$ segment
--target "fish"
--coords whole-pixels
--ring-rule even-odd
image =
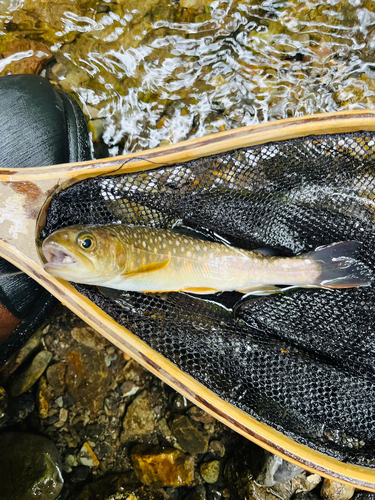
[[[125,291],[134,291],[150,293],[175,291],[199,294],[213,294],[225,291],[237,291],[243,293],[261,292],[271,293],[282,285],[301,287],[346,288],[368,285],[372,282],[372,272],[356,256],[361,244],[357,241],[336,242],[303,254],[291,257],[270,255],[259,250],[247,250],[178,233],[172,230],[119,224],[102,225],[82,225],[70,226],[56,230],[43,241],[42,250],[45,260],[44,269],[53,276],[77,283],[93,285]]]

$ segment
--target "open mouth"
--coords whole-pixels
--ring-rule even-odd
[[[59,245],[55,243],[48,243],[42,245],[43,253],[47,261],[48,268],[53,268],[60,269],[74,266],[78,261],[75,257],[64,248]]]

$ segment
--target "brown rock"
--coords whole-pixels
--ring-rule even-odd
[[[151,394],[144,390],[138,395],[128,407],[123,423],[123,432],[121,436],[121,441],[123,442],[151,434],[155,429],[156,423],[159,417],[160,405],[164,406],[164,400],[160,398],[160,394]]]
[[[12,74],[39,74],[46,62],[52,58],[52,54],[47,45],[33,40],[23,39],[21,40],[15,40],[8,42],[4,50],[1,55],[2,59],[8,59],[9,61],[0,73],[0,76]],[[20,58],[20,53],[24,53],[24,57]],[[17,54],[17,57],[11,57]]]
[[[50,386],[57,396],[63,393],[65,389],[65,380],[66,366],[64,362],[59,362],[48,367],[46,374],[47,379]]]
[[[192,481],[194,477],[194,458],[182,452],[170,447],[139,445],[133,448],[131,454],[134,470],[138,478],[146,485],[151,486],[175,487],[189,485]]]
[[[190,420],[189,418],[183,415],[173,420],[170,426],[172,432],[183,450],[189,453],[205,453],[208,449],[208,445],[209,437],[207,433],[198,429]]]
[[[110,343],[101,335],[95,330],[86,324],[85,326],[72,328],[71,333],[72,337],[78,342],[96,350],[100,350],[110,345]]]
[[[44,419],[49,416],[49,410],[50,402],[53,396],[53,393],[47,383],[46,377],[42,376],[39,382],[39,386],[37,398],[39,414],[40,418]]]
[[[76,347],[69,350],[66,355],[66,363],[67,367],[65,380],[67,389],[72,396],[79,402],[90,410],[96,411],[102,408],[104,399],[111,382],[108,369],[105,363],[105,359],[102,353],[81,344]]]
[[[190,418],[196,421],[204,423],[211,423],[215,422],[215,418],[211,416],[211,415],[199,408],[195,406],[191,407],[187,412]]]
[[[320,493],[321,497],[325,499],[334,500],[348,500],[354,495],[355,489],[354,487],[343,483],[341,483],[325,478],[322,485]]]

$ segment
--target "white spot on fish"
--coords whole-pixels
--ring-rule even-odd
[[[196,246],[196,251],[200,251],[201,249],[199,245]]]
[[[187,257],[191,257],[192,253],[191,255],[191,251],[188,251],[187,253]]]
[[[179,247],[180,243],[177,239],[176,244],[177,247],[178,245]]]
[[[205,251],[207,251],[207,246],[206,246],[202,249]]]
[[[143,240],[142,245],[145,249],[146,247],[146,242],[144,241]]]
[[[305,263],[307,264],[311,264],[313,262],[309,259],[305,259]]]
[[[162,246],[165,250],[166,247],[166,244],[164,242]]]
[[[290,269],[290,265],[286,263],[285,263],[281,265],[283,266],[281,267],[288,269]]]
[[[181,251],[184,252],[185,250],[184,246],[183,248],[182,246]]]

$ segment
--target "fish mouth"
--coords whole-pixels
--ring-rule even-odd
[[[72,268],[78,263],[78,259],[70,252],[65,248],[59,244],[50,242],[42,246],[43,253],[48,263],[44,266],[46,270],[53,269],[61,269]]]

